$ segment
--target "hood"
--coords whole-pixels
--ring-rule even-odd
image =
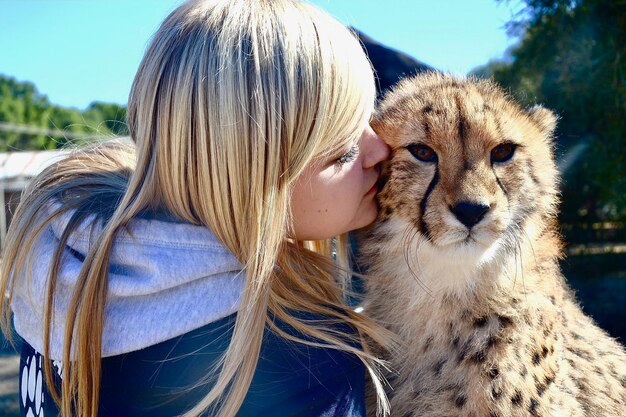
[[[239,262],[215,237],[207,228],[180,222],[158,213],[148,213],[130,221],[127,230],[120,231],[114,239],[108,276],[108,291],[103,332],[102,356],[112,356],[140,349],[180,335],[231,314],[237,310],[243,288],[245,275]],[[40,236],[29,258],[32,266],[31,280],[20,280],[17,284],[12,305],[16,331],[39,352],[43,352],[43,315],[47,291],[49,270],[53,255],[60,242],[60,237],[72,214],[67,213],[53,222]],[[64,249],[62,264],[57,281],[52,327],[50,359],[61,359],[66,315],[78,274],[83,266],[85,258],[100,229],[93,220],[93,216],[82,223],[70,237]]]

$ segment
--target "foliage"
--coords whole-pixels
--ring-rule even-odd
[[[524,0],[525,8],[508,26],[510,34],[519,38],[519,44],[509,51],[506,60],[493,62],[474,71],[477,75],[491,77],[511,91],[518,99],[527,104],[538,102],[556,111],[560,116],[558,135],[558,151],[563,154],[579,143],[585,144],[585,149],[564,177],[563,192],[562,220],[571,223],[591,223],[601,220],[626,221],[626,71],[626,0]]]
[[[61,147],[69,141],[76,142],[85,142],[97,137],[127,134],[125,122],[126,108],[119,105],[99,102],[92,102],[85,111],[51,104],[45,95],[40,94],[31,82],[21,82],[11,77],[0,75],[0,151],[53,149]]]

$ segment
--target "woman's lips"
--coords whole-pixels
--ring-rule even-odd
[[[365,195],[366,196],[367,196],[373,193],[375,194],[377,190],[377,182],[375,182],[373,186],[369,189]]]
[[[371,194],[375,194],[378,190],[379,183],[381,178],[381,173],[380,175],[381,167],[378,163],[375,167],[376,175],[376,179],[373,184],[371,188],[369,189],[365,195],[365,196],[369,196]]]

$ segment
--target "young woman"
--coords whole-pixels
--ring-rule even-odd
[[[22,415],[105,416],[174,415],[363,416],[365,368],[376,378],[377,359],[368,350],[371,343],[386,344],[387,334],[346,305],[343,282],[348,274],[345,232],[371,224],[378,212],[375,198],[380,162],[388,156],[388,148],[368,126],[376,92],[371,67],[355,37],[344,27],[314,7],[291,0],[216,0],[186,2],[171,13],[154,35],[135,77],[128,104],[128,126],[133,144],[110,141],[79,150],[42,172],[27,190],[12,223],[3,256],[1,282],[5,333],[9,331],[12,310],[16,330],[23,339],[21,383]]]

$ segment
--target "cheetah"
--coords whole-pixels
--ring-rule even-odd
[[[524,110],[491,81],[429,73],[402,80],[383,100],[371,125],[391,148],[391,158],[383,169],[379,195],[380,212],[377,221],[360,235],[361,262],[367,270],[365,313],[395,333],[400,339],[399,347],[388,353],[391,416],[407,417],[626,416],[626,355],[623,348],[582,312],[558,267],[563,247],[557,230],[558,174],[553,153],[553,134],[557,119],[551,111],[539,106]],[[376,407],[370,407],[368,413],[374,416]]]

